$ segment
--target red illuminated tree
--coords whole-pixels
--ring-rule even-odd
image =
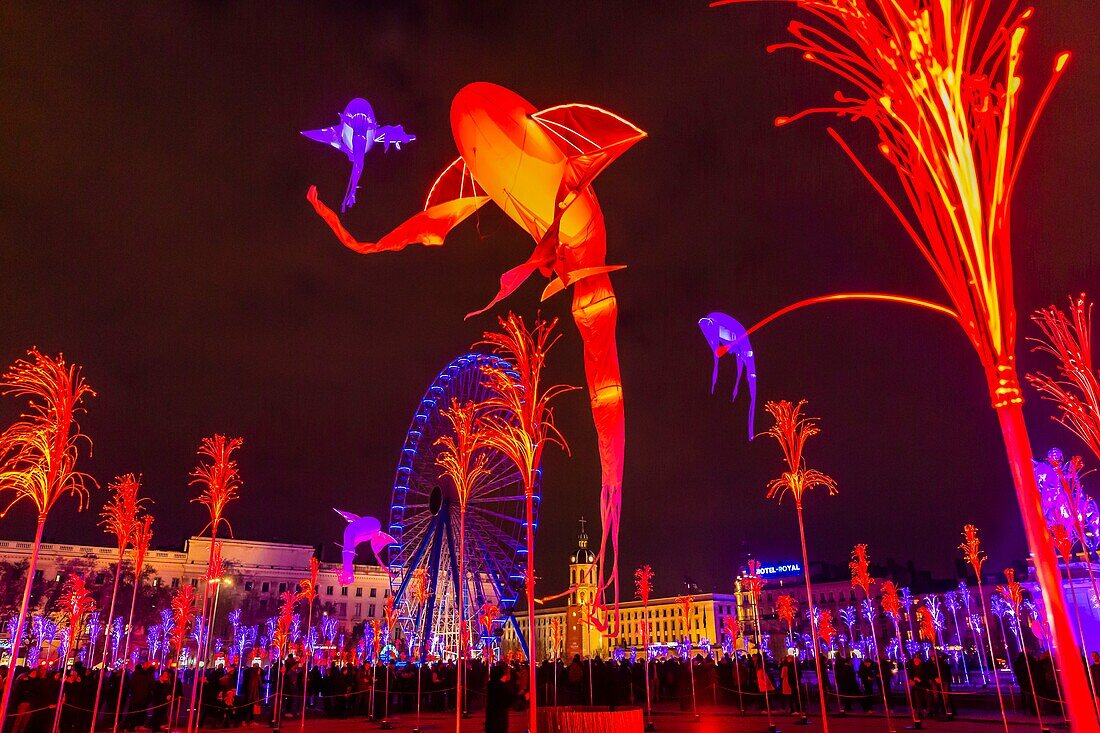
[[[461,404],[452,399],[452,404],[440,412],[450,423],[452,434],[441,435],[436,442],[441,448],[436,460],[444,475],[452,481],[459,504],[458,585],[459,642],[458,647],[458,666],[456,672],[456,695],[459,702],[456,706],[456,732],[460,729],[463,704],[462,694],[465,669],[467,634],[470,613],[466,607],[465,529],[467,508],[470,497],[476,492],[479,485],[490,477],[490,471],[487,465],[488,457],[486,450],[488,443],[478,415],[483,406],[470,402]]]
[[[52,733],[57,733],[62,712],[69,654],[75,654],[79,635],[87,615],[97,609],[91,593],[86,586],[84,579],[78,576],[73,576],[68,579],[59,602],[62,614],[68,626],[69,642],[66,653],[60,661],[61,679],[52,728]],[[94,651],[94,640],[92,640],[92,651]]]
[[[103,507],[100,525],[109,533],[115,536],[117,545],[118,555],[107,617],[108,624],[114,617],[114,612],[125,553],[133,540],[136,527],[139,522],[139,513],[145,500],[137,498],[140,488],[140,479],[130,473],[116,478],[108,487],[113,493]],[[98,675],[89,731],[93,733],[96,725],[103,682],[106,675],[106,659],[109,635],[105,634],[103,650],[101,657],[102,673]],[[88,663],[94,666],[95,640],[93,638]]]
[[[143,573],[145,558],[154,533],[151,528],[153,520],[152,515],[146,513],[134,525],[131,543],[133,548],[134,562],[134,586],[127,625],[123,659],[129,659],[129,653],[133,629],[133,618],[137,600],[141,587],[141,578]],[[120,685],[116,702],[116,709],[112,729],[113,733],[117,733],[119,724],[124,686]]]
[[[774,425],[766,432],[777,441],[782,451],[788,469],[781,476],[769,482],[767,498],[777,498],[780,502],[788,492],[794,499],[798,518],[803,561],[803,571],[808,603],[812,637],[817,639],[820,635],[816,625],[803,516],[803,496],[805,492],[820,486],[831,495],[837,494],[836,481],[820,471],[806,467],[803,451],[807,440],[820,432],[815,419],[803,416],[801,412],[806,400],[801,401],[796,405],[784,400],[779,402],[768,401],[765,409],[774,417]],[[823,672],[819,654],[815,654],[815,662],[824,731],[828,731]]]
[[[241,485],[238,467],[233,455],[243,444],[243,438],[228,439],[218,433],[212,437],[203,438],[198,449],[200,463],[192,473],[192,484],[201,486],[200,495],[192,500],[207,508],[210,520],[204,529],[210,528],[211,538],[208,562],[208,570],[203,588],[201,607],[198,622],[204,626],[199,638],[208,640],[213,619],[206,619],[210,585],[221,577],[220,569],[215,573],[218,531],[223,522],[231,533],[233,529],[224,515],[227,505],[238,498]],[[197,707],[196,702],[204,678],[199,677],[199,684],[193,685],[186,732],[191,733],[196,720]],[[197,674],[200,653],[197,649],[195,665]]]
[[[576,388],[563,385],[546,386],[543,382],[543,373],[548,355],[558,338],[554,333],[557,321],[536,320],[533,328],[528,329],[522,318],[510,312],[507,317],[499,319],[500,331],[484,333],[483,342],[511,362],[512,374],[501,368],[487,366],[484,370],[484,381],[494,395],[485,401],[484,431],[486,443],[506,455],[519,471],[524,486],[526,518],[526,566],[525,581],[528,612],[529,690],[537,690],[535,648],[536,633],[534,601],[535,597],[534,491],[543,450],[550,443],[569,451],[565,441],[555,426],[551,404],[559,395]],[[532,694],[529,709],[529,728],[536,731],[537,708],[536,696]]]
[[[76,416],[83,411],[83,399],[96,394],[84,380],[79,366],[67,364],[62,355],[51,357],[31,348],[26,358],[16,360],[0,378],[0,394],[28,399],[26,411],[0,435],[0,497],[8,501],[0,516],[4,516],[15,505],[25,500],[33,504],[37,514],[36,531],[17,623],[10,641],[11,656],[10,667],[15,668],[26,618],[46,517],[62,496],[72,495],[77,498],[79,509],[84,509],[88,496],[88,487],[95,485],[94,479],[76,469],[80,442],[86,439],[90,452],[91,441],[81,431]],[[6,678],[0,703],[0,730],[4,729],[15,675],[10,673]]]

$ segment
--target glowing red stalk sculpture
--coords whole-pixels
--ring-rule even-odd
[[[1003,725],[1007,733],[1008,725],[999,678],[996,668],[996,658],[989,631],[988,614],[984,594],[981,572],[982,567],[987,558],[985,554],[981,549],[978,534],[978,529],[975,525],[967,524],[963,528],[964,542],[958,546],[963,552],[964,557],[974,570],[976,578],[982,614],[982,621],[986,629],[986,638],[991,664],[994,668],[994,678]]]
[[[232,454],[244,444],[241,438],[227,439],[223,434],[203,439],[198,449],[200,464],[192,473],[192,484],[201,486],[201,494],[192,501],[206,506],[210,517],[211,544],[209,554],[207,580],[204,584],[199,622],[207,626],[199,636],[203,639],[209,638],[213,620],[206,619],[212,568],[215,563],[218,530],[223,521],[232,533],[231,525],[224,517],[224,511],[230,502],[239,498],[238,490],[241,486],[238,467]],[[196,684],[192,684],[192,693],[188,717],[187,732],[191,733],[196,719],[197,708],[196,702],[201,680],[198,668],[200,652],[196,649]]]
[[[692,611],[694,607],[695,601],[693,595],[682,595],[675,599],[680,608],[685,637],[688,642],[688,654],[685,660],[689,670],[689,676],[691,684],[693,714],[697,721],[698,717],[691,650],[693,646],[690,630],[690,619]]]
[[[795,644],[793,633],[793,624],[797,611],[797,605],[793,596],[784,594],[777,597],[776,602],[777,617],[788,625],[788,635],[791,645]],[[807,717],[801,697],[801,670],[797,654],[794,660],[794,687],[802,724],[806,724]]]
[[[1035,350],[1049,354],[1056,359],[1057,377],[1051,377],[1041,372],[1027,375],[1027,381],[1047,399],[1056,403],[1059,414],[1055,419],[1072,432],[1100,458],[1100,377],[1093,363],[1090,338],[1092,305],[1083,294],[1070,301],[1068,311],[1064,312],[1052,306],[1035,312],[1031,317],[1043,333],[1043,338],[1032,340],[1039,344]]]
[[[101,512],[101,524],[107,532],[115,535],[117,542],[118,556],[107,617],[108,622],[113,620],[119,581],[121,574],[125,552],[133,539],[134,532],[139,520],[138,514],[144,500],[139,500],[140,480],[131,473],[116,478],[109,486],[113,493]],[[105,633],[103,651],[101,658],[101,673],[98,677],[91,717],[89,732],[94,733],[97,720],[103,681],[106,676],[106,660],[109,636]],[[92,639],[89,663],[94,666],[95,639]]]
[[[1040,729],[1044,729],[1040,703],[1037,695],[1030,663],[1030,656],[1027,651],[1020,628],[1023,622],[1020,612],[1020,607],[1023,600],[1023,589],[1021,584],[1015,580],[1015,569],[1007,568],[1003,571],[1006,579],[1006,584],[997,586],[997,591],[1010,605],[1017,620],[1017,640],[1021,651],[1024,655],[1024,659],[1031,688],[1032,697]]]
[[[748,592],[756,635],[756,644],[760,656],[762,680],[761,688],[763,693],[768,720],[769,730],[774,729],[769,693],[770,681],[768,677],[766,666],[766,657],[764,653],[758,606],[761,593],[767,582],[756,573],[760,563],[755,560],[749,560],[747,564],[748,574],[741,581],[741,585]]]
[[[128,619],[124,649],[123,659],[128,660],[133,627],[133,617],[137,598],[140,591],[145,558],[149,548],[153,534],[151,527],[154,518],[150,515],[146,514],[134,523],[133,529],[132,544],[134,552],[134,586]],[[116,709],[112,729],[113,733],[117,733],[119,724],[124,686],[120,684],[116,704]]]
[[[466,607],[466,592],[467,574],[464,560],[466,515],[469,499],[480,484],[491,476],[487,465],[487,439],[478,415],[481,406],[474,403],[460,404],[453,400],[451,405],[440,412],[450,423],[453,435],[443,435],[435,442],[442,448],[436,459],[437,464],[452,482],[459,505],[458,610],[459,618],[458,666],[456,672],[456,731],[460,730],[463,705],[463,684],[469,614]],[[534,612],[532,607],[528,613],[533,616]]]
[[[313,556],[310,560],[310,576],[299,581],[299,591],[296,598],[307,602],[307,618],[306,629],[307,643],[309,631],[312,627],[312,618],[313,606],[318,593],[319,560]],[[312,647],[306,657],[303,681],[303,700],[308,702],[308,681],[313,652]],[[304,731],[307,705],[303,703],[299,729]]]
[[[189,631],[190,624],[194,614],[194,587],[188,584],[183,584],[174,596],[171,603],[171,607],[173,615],[173,625],[169,640],[169,646],[174,652],[172,666],[172,689],[170,694],[169,723],[170,728],[175,725],[181,710],[182,700],[177,701],[175,694],[179,673],[176,668],[183,649],[183,645]],[[173,704],[175,708],[173,717]]]
[[[535,485],[544,447],[552,442],[568,452],[567,444],[556,428],[551,403],[556,397],[575,388],[563,385],[544,386],[541,378],[548,354],[558,339],[554,332],[557,321],[536,320],[534,328],[529,330],[521,318],[510,312],[507,318],[499,318],[500,332],[485,332],[483,341],[511,363],[514,376],[499,368],[485,367],[484,380],[493,395],[484,402],[483,430],[485,443],[507,456],[516,467],[523,481],[525,498],[527,550],[525,580],[528,612],[529,690],[536,690],[535,558],[533,505]],[[536,697],[533,693],[529,709],[529,727],[536,731],[537,710]]]
[[[648,612],[648,605],[652,590],[652,581],[655,574],[649,564],[640,567],[635,570],[635,586],[636,596],[643,604],[643,655],[646,697],[646,718],[652,718],[650,689],[649,682],[649,630],[650,624]],[[557,620],[555,620],[555,629],[557,629]],[[555,679],[557,674],[555,667]]]
[[[68,579],[64,592],[59,601],[61,608],[69,627],[69,642],[66,653],[60,661],[61,680],[51,732],[57,733],[63,707],[65,685],[67,678],[67,664],[70,653],[75,653],[78,637],[86,615],[94,611],[97,607],[82,577],[75,576]]]
[[[808,61],[835,73],[854,89],[854,95],[836,92],[834,105],[775,119],[781,125],[820,111],[870,121],[879,135],[878,151],[895,169],[911,214],[907,214],[834,130],[829,131],[895,215],[943,285],[960,324],[977,352],[986,373],[989,393],[1001,427],[1014,480],[1017,498],[1039,581],[1048,600],[1047,611],[1071,715],[1083,731],[1100,731],[1066,609],[1057,563],[1043,517],[1033,472],[1015,358],[1016,321],[1010,239],[1011,197],[1024,154],[1038,118],[1070,55],[1061,53],[1021,135],[1018,129],[1021,45],[1032,9],[1016,12],[1014,2],[1000,15],[990,15],[992,0],[850,0],[842,2],[791,0],[818,22],[792,22],[788,28],[795,41],[771,47],[795,49]],[[716,5],[744,0],[719,0]]]
[[[852,553],[852,559],[849,565],[851,576],[852,587],[858,587],[862,590],[869,606],[871,602],[871,587],[875,582],[869,571],[869,557],[866,544],[856,544]],[[868,618],[871,629],[876,666],[880,681],[886,679],[883,668],[884,661],[878,646],[877,635],[873,618]],[[887,698],[885,685],[880,685],[886,716],[887,731],[893,731],[889,702]]]
[[[0,394],[28,398],[27,410],[0,435],[0,496],[10,499],[0,515],[5,516],[15,504],[25,499],[33,503],[37,512],[36,532],[16,627],[10,641],[11,656],[10,669],[15,669],[40,550],[45,521],[50,511],[61,497],[67,494],[76,495],[81,511],[87,502],[89,482],[94,487],[94,479],[76,470],[79,441],[88,438],[81,431],[75,416],[82,411],[83,398],[96,395],[83,379],[79,365],[67,365],[63,356],[49,357],[33,349],[28,352],[28,359],[18,359],[0,379]],[[6,677],[0,704],[0,730],[4,730],[15,674]]]
[[[882,586],[881,605],[884,614],[891,618],[895,629],[895,638],[898,643],[900,659],[899,667],[904,678],[904,685],[911,718],[914,724],[913,728],[918,729],[920,725],[913,702],[907,670],[907,661],[905,649],[905,642],[901,636],[899,621],[901,614],[901,603],[896,585],[893,581],[884,581]]]
[[[775,424],[766,432],[780,444],[788,470],[779,477],[769,482],[767,498],[776,498],[780,501],[788,491],[794,498],[798,518],[803,561],[803,569],[809,609],[812,637],[817,638],[819,634],[816,625],[802,508],[803,493],[817,486],[825,488],[829,495],[835,495],[837,491],[835,480],[820,471],[806,467],[803,451],[807,439],[821,432],[813,418],[804,417],[801,412],[805,399],[796,405],[784,400],[779,402],[767,402],[765,408],[775,419]],[[815,654],[815,660],[822,717],[823,729],[827,733],[828,725],[825,697],[825,681],[819,654]]]

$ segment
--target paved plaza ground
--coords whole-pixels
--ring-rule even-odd
[[[691,714],[671,708],[654,710],[655,733],[768,733],[768,719],[764,714],[702,711],[698,722],[694,721]],[[940,733],[993,733],[1004,730],[999,717],[965,716],[951,721],[927,720],[922,722],[923,729]],[[829,729],[838,733],[884,733],[888,730],[885,716],[853,713],[841,718],[830,714]],[[305,727],[308,733],[347,733],[382,730],[380,723],[358,718],[341,719],[319,718],[308,720]],[[432,713],[421,716],[420,729],[425,733],[444,733],[454,730],[454,714]],[[812,717],[807,725],[797,725],[797,718],[787,715],[777,715],[772,719],[778,730],[793,733],[810,733],[823,730],[820,720]],[[417,725],[416,715],[393,716],[389,722],[396,733],[410,733]],[[1010,716],[1009,725],[1011,733],[1040,730],[1034,718]],[[484,731],[484,718],[478,713],[464,719],[462,729],[471,733]],[[526,714],[515,711],[511,716],[510,733],[524,733],[527,727]],[[912,723],[908,718],[895,716],[892,721],[894,730],[901,732]],[[299,720],[288,721],[282,725],[282,733],[296,733],[299,729]],[[1057,725],[1052,725],[1053,731],[1066,730],[1065,724],[1059,720]]]

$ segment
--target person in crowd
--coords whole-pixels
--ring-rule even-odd
[[[496,664],[490,670],[485,709],[485,733],[508,733],[509,713],[514,703],[516,694],[510,667],[504,664]]]

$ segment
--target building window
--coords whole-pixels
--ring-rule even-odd
[[[269,592],[270,586],[271,585],[267,582],[263,582],[261,586],[261,592],[265,593]]]
[[[281,594],[287,591],[287,583],[283,582],[279,584],[279,593]]]
[[[363,593],[363,589],[361,587],[357,587],[356,590],[356,594],[355,592],[356,597],[362,597]]]
[[[161,581],[162,580],[158,577],[154,577],[152,583],[153,587],[160,587]]]
[[[370,590],[369,596],[374,599],[377,595],[377,588],[372,587]]]
[[[191,581],[192,588],[193,587],[197,587],[198,583],[198,579],[197,578],[193,578]]]
[[[326,591],[326,595],[331,596],[332,596],[334,591],[334,587],[330,585],[328,585]]]
[[[342,587],[341,588],[341,596],[347,596],[348,594],[348,589],[346,586]]]
[[[260,599],[259,604],[259,608],[261,611],[266,609],[267,607],[268,600],[266,599]]]
[[[368,607],[368,616],[374,619],[376,612],[376,605],[372,603]]]
[[[245,584],[245,590],[248,591],[252,591],[254,585],[253,581],[246,581]]]
[[[357,618],[361,617],[362,613],[362,603],[354,603],[354,609],[353,618]]]
[[[179,586],[179,579],[177,578],[173,578],[171,584],[171,588],[176,590]]]

